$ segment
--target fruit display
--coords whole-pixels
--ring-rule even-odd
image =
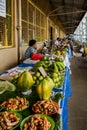
[[[33,105],[32,109],[35,113],[39,114],[43,114],[50,115],[57,113],[59,110],[59,105],[55,102],[54,102],[51,100],[41,100],[43,101],[38,101]]]
[[[27,98],[21,98],[17,96],[16,98],[10,98],[6,101],[3,102],[0,106],[6,109],[7,110],[15,110],[13,111],[18,110],[20,110],[18,111],[26,109],[28,107],[29,103],[26,99]]]
[[[39,84],[38,86],[37,84],[36,90],[40,99],[42,100],[49,99],[50,98],[50,94],[53,88],[54,84],[51,78],[49,77],[45,77]]]
[[[42,81],[44,77],[43,77],[39,71],[35,72],[35,74],[33,75],[33,79],[35,83],[36,87],[41,81],[41,79]]]
[[[31,88],[34,84],[34,81],[32,75],[29,73],[31,72],[25,71],[22,73],[21,73],[17,80],[17,88],[20,90],[18,91],[25,92],[31,89]]]
[[[0,130],[10,130],[14,128],[20,121],[20,118],[18,116],[19,114],[14,113],[5,111],[1,113],[0,114]]]
[[[48,56],[44,56],[40,61],[36,63],[31,71],[30,72],[28,68],[27,71],[23,70],[19,73],[17,73],[13,76],[13,80],[11,82],[7,81],[1,81],[0,84],[0,113],[0,130],[10,130],[15,128],[13,127],[17,125],[20,124],[20,129],[18,125],[18,127],[17,130],[57,130],[57,126],[59,129],[59,118],[57,122],[57,117],[60,117],[62,115],[58,116],[58,115],[60,111],[60,106],[62,110],[62,104],[61,106],[64,96],[65,96],[63,92],[64,87],[63,83],[65,83],[64,78],[65,70],[67,73],[64,63],[64,58],[66,55],[67,51],[67,47],[64,46],[62,49],[58,48],[53,48],[53,53],[54,57],[51,56],[53,55]],[[16,115],[17,112],[21,114],[23,118],[22,122],[20,122],[20,117]],[[52,116],[52,118],[49,117]],[[27,92],[32,92],[30,93]],[[26,94],[23,93],[28,93]]]
[[[62,87],[63,83],[63,75],[62,77],[61,73],[52,72],[51,74],[50,72],[50,76],[54,82],[55,85],[54,88],[58,88]]]
[[[0,81],[0,94],[2,94],[6,91],[15,91],[16,89],[15,84],[14,86],[11,82],[7,81]]]
[[[52,61],[54,62],[50,65],[49,72],[56,72],[56,73],[60,72],[64,72],[65,70],[65,66],[62,60],[62,58],[60,62],[58,58],[58,61],[56,57],[55,61]]]
[[[40,67],[43,67],[46,71],[50,65],[50,60],[48,56],[44,56],[41,60],[42,61],[37,62],[34,66],[34,70],[35,72],[39,70],[37,69]]]

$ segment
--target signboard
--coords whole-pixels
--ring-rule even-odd
[[[46,77],[47,75],[47,74],[44,69],[43,67],[39,67],[39,70],[43,77]]]
[[[0,16],[2,17],[6,17],[6,0],[0,0]]]

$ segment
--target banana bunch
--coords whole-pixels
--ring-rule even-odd
[[[36,72],[40,66],[41,67],[42,67],[46,70],[48,70],[48,68],[50,65],[50,60],[48,56],[44,56],[41,60],[42,61],[37,62],[34,66],[34,71]]]
[[[58,70],[64,72],[65,70],[65,66],[63,62],[58,61],[57,60],[56,65],[58,68]]]
[[[57,73],[61,71],[61,72],[65,72],[65,66],[63,62],[61,61],[55,61],[50,65],[49,69],[49,73],[52,72],[56,72]]]
[[[62,62],[63,62],[63,59],[61,58],[56,57],[55,60],[55,61]]]
[[[49,74],[50,72],[54,72],[58,73],[59,72],[58,68],[56,64],[56,62],[54,62],[50,65],[49,70]]]
[[[44,66],[44,62],[42,61],[37,62],[34,66],[33,70],[35,71],[33,72],[37,72],[38,68],[42,66],[43,68]]]

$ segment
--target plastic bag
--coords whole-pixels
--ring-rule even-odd
[[[84,48],[83,47],[79,50],[82,54],[84,52]]]
[[[42,59],[43,55],[41,54],[34,54],[31,56],[31,60],[38,60]]]

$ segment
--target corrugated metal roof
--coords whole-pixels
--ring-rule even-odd
[[[87,0],[49,0],[52,8],[52,10],[49,14],[50,17],[54,17],[53,16],[57,17],[57,19],[59,19],[62,24],[64,29],[67,34],[73,33],[78,25],[79,25],[80,22],[87,10]]]

